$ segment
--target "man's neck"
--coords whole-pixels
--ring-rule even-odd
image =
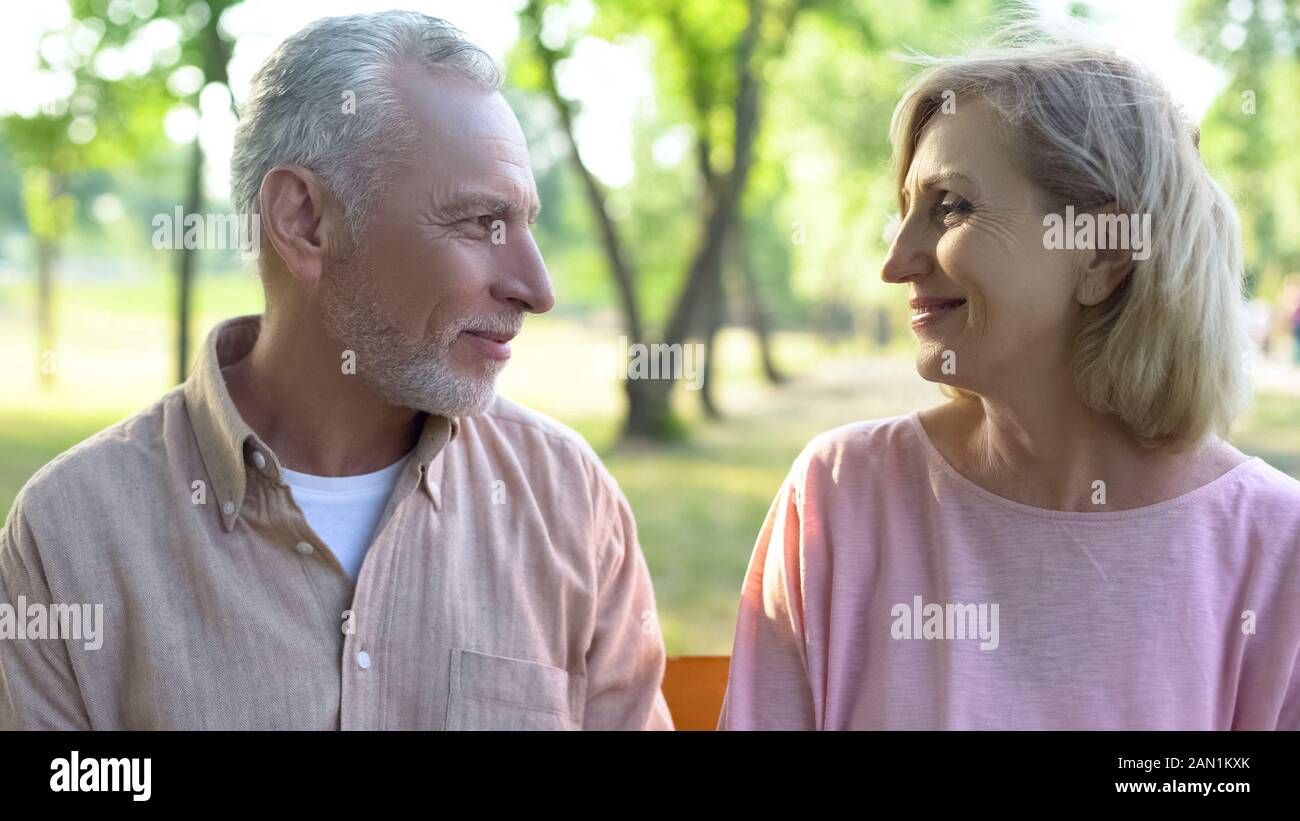
[[[372,472],[391,465],[416,446],[425,415],[413,409],[393,406],[380,400],[355,373],[344,373],[342,351],[323,341],[330,338],[318,327],[306,327],[307,322],[264,324],[251,353],[222,370],[230,395],[241,416],[276,455],[283,466],[299,472],[324,476],[347,476]]]

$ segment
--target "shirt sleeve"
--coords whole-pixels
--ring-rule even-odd
[[[605,521],[597,523],[597,531],[605,534],[601,540],[600,571],[595,631],[587,655],[587,687],[583,729],[588,730],[673,730],[673,723],[661,689],[665,665],[665,650],[659,629],[653,589],[647,566],[638,543],[634,518],[624,495],[615,487],[603,490],[604,502],[596,507]]]
[[[795,481],[793,473],[775,498],[761,530],[744,581],[731,660],[728,684],[718,726],[719,730],[812,730],[817,728],[814,702],[808,674],[803,611],[802,578],[803,534],[797,502]]]
[[[0,732],[14,730],[92,730],[65,639],[22,639],[7,636],[0,639]],[[13,610],[15,620],[26,619],[18,604],[53,604],[34,536],[24,519],[19,498],[0,534],[0,605]]]

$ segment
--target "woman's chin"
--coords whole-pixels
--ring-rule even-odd
[[[927,381],[945,384],[951,384],[957,381],[957,362],[955,352],[946,349],[941,350],[934,346],[924,345],[918,352],[915,365],[919,375]]]
[[[918,355],[916,366],[917,373],[923,379],[940,387],[949,397],[956,397],[955,391],[963,391],[969,393],[977,393],[968,378],[962,378],[949,367],[945,367],[943,358],[936,357],[932,358]]]

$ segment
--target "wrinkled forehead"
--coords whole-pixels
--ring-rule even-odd
[[[947,171],[955,171],[976,180],[991,178],[1013,170],[1006,151],[1001,120],[989,104],[981,99],[959,98],[952,112],[937,111],[921,131],[904,182],[906,190],[915,190],[922,180]]]
[[[981,99],[958,98],[956,110],[950,113],[937,112],[922,130],[899,192],[900,204],[925,191],[953,184],[957,192],[968,197],[996,197],[1001,200],[1023,203],[1028,207],[1043,208],[1050,206],[1051,199],[1026,171],[1025,158],[1016,155],[1008,124],[993,105]]]
[[[416,156],[412,158],[418,169],[428,172],[432,182],[439,185],[462,184],[468,180],[495,182],[510,188],[532,190],[533,182],[526,140],[517,119],[501,94],[483,89],[447,70],[407,66],[399,73],[398,89],[416,132]]]

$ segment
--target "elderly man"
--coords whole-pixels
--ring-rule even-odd
[[[529,226],[539,207],[524,136],[503,97],[493,61],[445,22],[414,13],[391,12],[320,20],[284,42],[256,75],[237,130],[232,166],[234,209],[259,214],[265,314],[229,320],[213,330],[189,380],[150,408],[78,445],[46,466],[23,489],[0,536],[0,602],[103,604],[102,647],[52,638],[0,641],[0,728],[162,729],[308,728],[523,729],[672,728],[660,685],[665,660],[650,581],[626,499],[587,444],[572,430],[493,394],[525,314],[549,311],[555,296]]]

